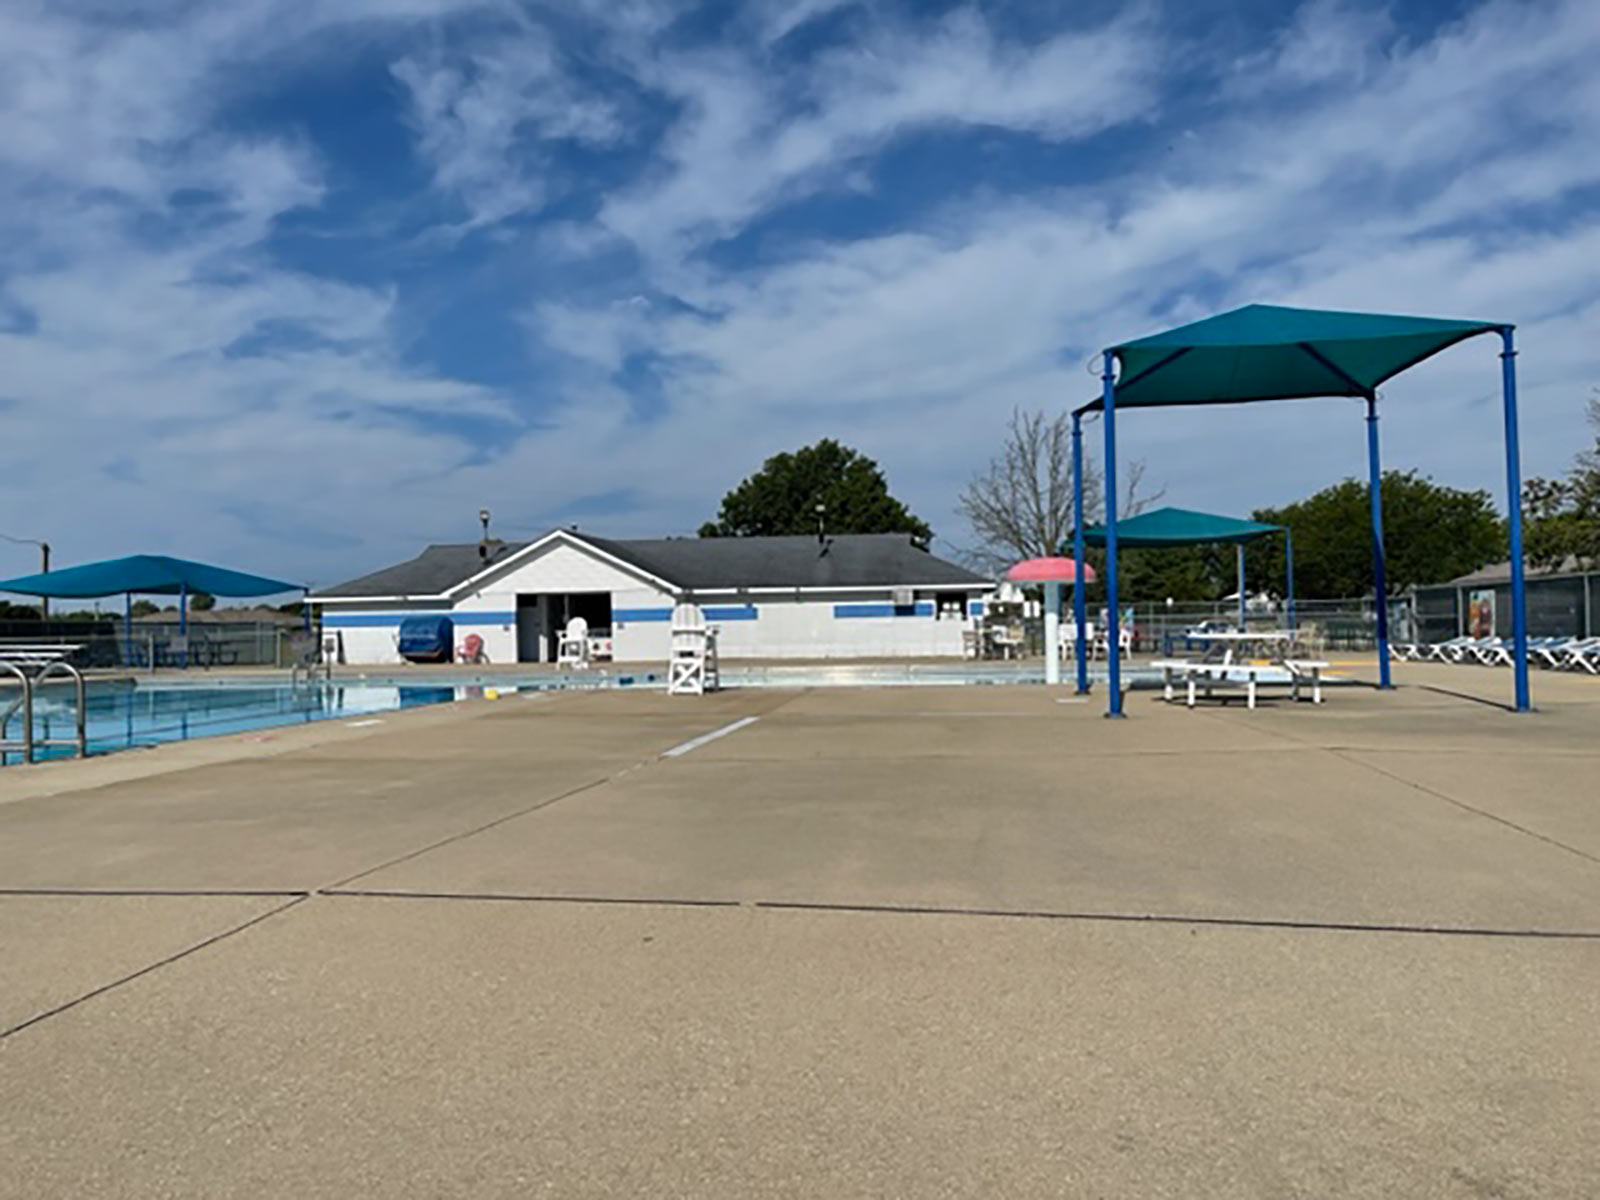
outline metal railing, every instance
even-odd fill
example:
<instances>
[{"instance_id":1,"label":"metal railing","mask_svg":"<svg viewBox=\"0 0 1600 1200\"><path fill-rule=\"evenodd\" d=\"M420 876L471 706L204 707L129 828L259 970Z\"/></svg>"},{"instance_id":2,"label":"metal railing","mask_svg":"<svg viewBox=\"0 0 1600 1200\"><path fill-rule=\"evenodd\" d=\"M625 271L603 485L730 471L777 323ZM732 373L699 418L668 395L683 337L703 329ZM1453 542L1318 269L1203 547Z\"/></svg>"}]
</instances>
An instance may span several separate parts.
<instances>
[{"instance_id":1,"label":"metal railing","mask_svg":"<svg viewBox=\"0 0 1600 1200\"><path fill-rule=\"evenodd\" d=\"M176 622L134 622L131 635L105 621L92 628L63 633L57 628L41 634L25 630L25 625L38 623L10 622L0 633L0 640L9 645L26 645L42 649L72 646L68 659L81 670L126 670L209 669L229 667L290 667L304 656L299 642L309 637L299 628L261 622L191 623L185 638Z\"/></svg>"},{"instance_id":2,"label":"metal railing","mask_svg":"<svg viewBox=\"0 0 1600 1200\"><path fill-rule=\"evenodd\" d=\"M0 708L0 766L5 765L8 755L19 752L25 763L35 763L37 749L55 747L71 747L80 758L87 756L87 696L85 679L81 672L66 659L66 652L78 647L63 647L58 651L42 651L36 648L0 645L0 673L18 680L20 696ZM40 737L35 735L34 696L40 686L53 682L58 675L73 685L75 705L74 737L64 738ZM21 737L10 737L10 725L20 710L21 716Z\"/></svg>"}]
</instances>

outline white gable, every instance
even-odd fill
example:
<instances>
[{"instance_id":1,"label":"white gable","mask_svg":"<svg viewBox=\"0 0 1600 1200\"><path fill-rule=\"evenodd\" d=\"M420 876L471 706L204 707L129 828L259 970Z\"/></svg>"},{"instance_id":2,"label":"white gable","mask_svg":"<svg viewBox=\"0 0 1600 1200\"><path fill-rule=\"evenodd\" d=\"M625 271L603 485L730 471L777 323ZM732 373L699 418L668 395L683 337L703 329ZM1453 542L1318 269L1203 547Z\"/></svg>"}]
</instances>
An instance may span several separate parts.
<instances>
[{"instance_id":1,"label":"white gable","mask_svg":"<svg viewBox=\"0 0 1600 1200\"><path fill-rule=\"evenodd\" d=\"M478 580L467 594L598 592L631 591L651 583L642 573L624 567L579 542L560 538L552 538L526 556L517 558L503 571Z\"/></svg>"}]
</instances>

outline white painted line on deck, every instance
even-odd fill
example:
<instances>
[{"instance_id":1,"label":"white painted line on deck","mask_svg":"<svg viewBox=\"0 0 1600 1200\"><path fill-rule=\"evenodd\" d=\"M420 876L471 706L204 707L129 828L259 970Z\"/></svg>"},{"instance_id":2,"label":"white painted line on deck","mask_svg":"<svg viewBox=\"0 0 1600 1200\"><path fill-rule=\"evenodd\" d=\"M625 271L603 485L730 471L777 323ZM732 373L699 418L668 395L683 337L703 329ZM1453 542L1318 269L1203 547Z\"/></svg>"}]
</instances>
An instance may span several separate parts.
<instances>
[{"instance_id":1,"label":"white painted line on deck","mask_svg":"<svg viewBox=\"0 0 1600 1200\"><path fill-rule=\"evenodd\" d=\"M708 743L728 735L759 720L758 716L749 716L687 741L664 752L662 757L675 757L684 755Z\"/></svg>"},{"instance_id":2,"label":"white painted line on deck","mask_svg":"<svg viewBox=\"0 0 1600 1200\"><path fill-rule=\"evenodd\" d=\"M383 724L384 720L380 718L373 718L347 723L347 728L359 728Z\"/></svg>"}]
</instances>

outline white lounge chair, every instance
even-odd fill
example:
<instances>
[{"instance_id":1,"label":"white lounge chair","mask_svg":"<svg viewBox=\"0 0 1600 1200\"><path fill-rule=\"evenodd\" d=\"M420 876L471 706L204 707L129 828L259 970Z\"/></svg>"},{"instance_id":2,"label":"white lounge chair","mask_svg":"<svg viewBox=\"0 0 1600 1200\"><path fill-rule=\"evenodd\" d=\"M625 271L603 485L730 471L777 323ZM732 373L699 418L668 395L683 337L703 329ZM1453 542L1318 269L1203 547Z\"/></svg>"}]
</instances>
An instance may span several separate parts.
<instances>
[{"instance_id":1,"label":"white lounge chair","mask_svg":"<svg viewBox=\"0 0 1600 1200\"><path fill-rule=\"evenodd\" d=\"M1497 636L1475 642L1466 648L1466 654L1471 659L1483 665L1495 666L1502 665L1511 665L1514 660L1513 645Z\"/></svg>"},{"instance_id":2,"label":"white lounge chair","mask_svg":"<svg viewBox=\"0 0 1600 1200\"><path fill-rule=\"evenodd\" d=\"M1530 640L1528 644L1529 661L1535 664L1551 668L1557 668L1561 666L1567 650L1579 644L1580 640L1572 637L1547 637Z\"/></svg>"},{"instance_id":3,"label":"white lounge chair","mask_svg":"<svg viewBox=\"0 0 1600 1200\"><path fill-rule=\"evenodd\" d=\"M585 618L575 616L567 624L566 628L558 640L557 665L585 668L589 665L589 649L588 624Z\"/></svg>"},{"instance_id":4,"label":"white lounge chair","mask_svg":"<svg viewBox=\"0 0 1600 1200\"><path fill-rule=\"evenodd\" d=\"M1581 669L1591 674L1600 675L1600 638L1587 638L1568 648L1560 665L1567 669Z\"/></svg>"},{"instance_id":5,"label":"white lounge chair","mask_svg":"<svg viewBox=\"0 0 1600 1200\"><path fill-rule=\"evenodd\" d=\"M1462 636L1443 641L1429 644L1423 647L1423 658L1432 661L1458 661L1457 653L1476 640L1470 637Z\"/></svg>"}]
</instances>

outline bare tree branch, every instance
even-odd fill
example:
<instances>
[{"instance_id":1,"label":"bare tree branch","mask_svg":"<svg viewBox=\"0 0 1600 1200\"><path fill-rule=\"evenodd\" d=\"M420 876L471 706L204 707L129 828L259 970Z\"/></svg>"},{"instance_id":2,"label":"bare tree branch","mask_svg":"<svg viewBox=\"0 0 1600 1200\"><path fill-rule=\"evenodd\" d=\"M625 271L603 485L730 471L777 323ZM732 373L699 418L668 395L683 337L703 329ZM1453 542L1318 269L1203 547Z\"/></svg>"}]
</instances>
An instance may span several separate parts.
<instances>
[{"instance_id":1,"label":"bare tree branch","mask_svg":"<svg viewBox=\"0 0 1600 1200\"><path fill-rule=\"evenodd\" d=\"M992 572L1020 559L1060 554L1071 537L1073 523L1070 414L1013 411L1001 451L969 483L958 500L958 509L974 532L978 544L964 554L975 566ZM1137 461L1125 465L1127 482L1119 516L1133 516L1161 498L1166 489L1144 494L1145 463ZM1085 509L1089 521L1099 521L1103 514L1103 478L1098 462L1086 454L1083 469Z\"/></svg>"}]
</instances>

